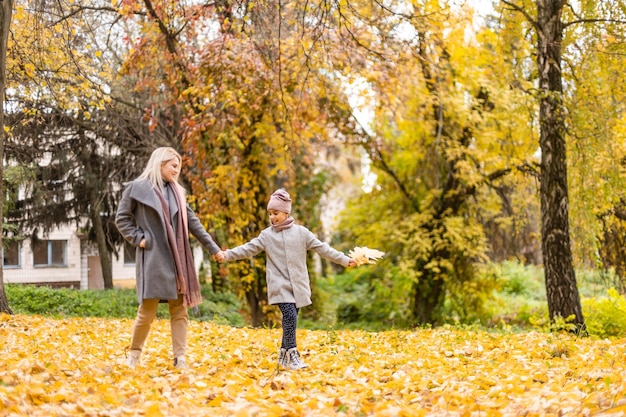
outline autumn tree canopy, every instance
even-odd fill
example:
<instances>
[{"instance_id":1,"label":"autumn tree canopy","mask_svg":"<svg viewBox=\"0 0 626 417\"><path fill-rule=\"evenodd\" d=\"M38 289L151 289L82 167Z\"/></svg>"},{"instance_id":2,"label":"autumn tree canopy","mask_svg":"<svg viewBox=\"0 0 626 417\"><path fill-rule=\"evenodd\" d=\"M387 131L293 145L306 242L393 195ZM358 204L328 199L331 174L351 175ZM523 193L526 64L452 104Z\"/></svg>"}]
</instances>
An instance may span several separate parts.
<instances>
[{"instance_id":1,"label":"autumn tree canopy","mask_svg":"<svg viewBox=\"0 0 626 417\"><path fill-rule=\"evenodd\" d=\"M574 267L579 264L594 265L600 255L606 266L626 265L617 248L623 228L623 127L620 121L624 87L619 75L623 60L622 2L565 4L561 2L502 1L490 19L478 20L469 6L436 1L372 3L363 2L123 1L79 5L74 2L28 2L16 6L7 64L8 120L7 158L16 162L31 193L20 209L29 213L28 233L51 226L49 220L81 222L103 254L116 248L115 232L108 225L123 183L135 177L153 146L174 146L185 156L184 179L194 208L221 245L231 247L255 237L267 225L266 204L273 189L285 186L295 199L295 216L321 234L322 196L342 179L326 158L343 152L359 165L361 157L377 177L344 211L339 228L342 250L361 245L379 248L389 255L373 269L371 285L382 299L392 293L393 304L411 323L443 323L442 307L470 320L480 316L481 303L495 282L479 279L475 269L486 262L514 256L528 262L544 262L550 294L567 294L566 301L553 298L551 316L573 314L580 325ZM214 270L214 280L221 280L246 300L253 325L271 322L271 309L266 304L263 258ZM57 192L85 198L61 201ZM369 115L366 119L357 117L358 109Z\"/></svg>"}]
</instances>

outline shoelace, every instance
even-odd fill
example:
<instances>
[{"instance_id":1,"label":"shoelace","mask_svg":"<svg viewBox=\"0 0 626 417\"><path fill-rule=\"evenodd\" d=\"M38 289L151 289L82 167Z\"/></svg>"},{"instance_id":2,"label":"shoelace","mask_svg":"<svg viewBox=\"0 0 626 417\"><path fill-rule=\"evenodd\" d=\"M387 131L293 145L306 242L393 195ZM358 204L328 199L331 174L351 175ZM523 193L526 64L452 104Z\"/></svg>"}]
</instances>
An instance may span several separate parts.
<instances>
[{"instance_id":1,"label":"shoelace","mask_svg":"<svg viewBox=\"0 0 626 417\"><path fill-rule=\"evenodd\" d=\"M303 366L303 363L300 358L299 354L300 353L296 351L292 351L290 357L291 361L294 366L299 368Z\"/></svg>"}]
</instances>

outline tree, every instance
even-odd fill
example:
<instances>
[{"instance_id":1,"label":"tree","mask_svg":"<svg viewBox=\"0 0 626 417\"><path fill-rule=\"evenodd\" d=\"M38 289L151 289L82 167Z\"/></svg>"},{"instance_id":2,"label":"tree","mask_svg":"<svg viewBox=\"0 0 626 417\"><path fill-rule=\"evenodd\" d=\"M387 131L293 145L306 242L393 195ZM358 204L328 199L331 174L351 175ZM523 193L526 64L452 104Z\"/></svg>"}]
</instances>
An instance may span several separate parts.
<instances>
[{"instance_id":1,"label":"tree","mask_svg":"<svg viewBox=\"0 0 626 417\"><path fill-rule=\"evenodd\" d=\"M7 46L12 17L13 5L13 0L5 0L0 3L0 99L0 180L0 196L4 196L4 146L6 134L4 120L4 101L6 86L6 70ZM4 288L3 273L3 268L0 266L0 313L7 313L12 314L6 295ZM4 223L3 210L4 197L0 206L0 231ZM0 248L3 248L2 242L4 233L0 233Z\"/></svg>"},{"instance_id":2,"label":"tree","mask_svg":"<svg viewBox=\"0 0 626 417\"><path fill-rule=\"evenodd\" d=\"M596 268L600 265L607 271L614 271L619 281L612 284L623 290L626 279L624 241L625 199L626 179L623 174L626 147L623 112L626 94L626 86L621 75L624 64L624 45L622 39L625 16L623 7L619 7L619 1L599 4L588 2L577 10L566 10L565 18L569 21L584 21L568 29L564 44L563 74L568 88L564 97L567 113L568 139L567 144L570 199L571 204L570 217L573 253L575 261L579 267Z\"/></svg>"},{"instance_id":3,"label":"tree","mask_svg":"<svg viewBox=\"0 0 626 417\"><path fill-rule=\"evenodd\" d=\"M279 187L287 188L296 202L293 216L305 220L315 230L320 197L332 174L315 159L322 148L333 146L333 135L349 136L355 127L344 96L323 76L302 64L307 61L299 45L308 41L294 29L300 9L294 4L281 10L271 3L256 3L249 11L251 28L246 20L231 20L221 34L204 47L194 75L194 82L187 92L192 100L184 141L191 162L193 194L199 203L199 210L220 232L221 241L230 246L238 245L255 237L267 226L266 203L272 191ZM259 257L248 263L233 263L228 266L236 291L247 301L253 325L257 326L272 320L271 311L267 305L264 258ZM275 22L285 29L277 33Z\"/></svg>"},{"instance_id":4,"label":"tree","mask_svg":"<svg viewBox=\"0 0 626 417\"><path fill-rule=\"evenodd\" d=\"M486 259L488 249L482 221L502 222L507 220L501 213L503 195L520 181L520 169L532 163L533 146L522 117L501 121L511 114L524 114L524 105L501 72L507 64L486 32L481 43L467 40L467 31L471 21L470 11L441 7L435 2L425 2L410 23L414 30L412 38L386 38L385 43L396 43L387 50L397 51L392 60L375 62L362 73L374 95L375 114L368 140L362 142L378 178L371 192L361 197L345 211L342 222L359 244L379 248L389 253L373 276L370 285L384 297L395 300L410 322L418 325L439 324L451 319L445 310L454 312L457 319L471 321L481 317L483 300L496 283L479 277L477 266Z\"/></svg>"},{"instance_id":5,"label":"tree","mask_svg":"<svg viewBox=\"0 0 626 417\"><path fill-rule=\"evenodd\" d=\"M558 317L567 319L573 316L573 323L579 331L584 329L584 323L574 268L570 243L569 218L569 203L567 179L565 109L563 105L563 85L561 71L561 44L563 37L562 9L566 3L561 0L538 0L535 26L537 33L537 60L539 80L540 108L539 114L541 158L540 187L542 218L542 246L549 313L551 321Z\"/></svg>"},{"instance_id":6,"label":"tree","mask_svg":"<svg viewBox=\"0 0 626 417\"><path fill-rule=\"evenodd\" d=\"M17 218L16 223L21 226L20 233L33 233L39 229L45 233L56 224L75 222L80 224L86 216L91 220L100 251L101 264L106 288L112 288L110 260L100 216L100 201L93 192L82 193L76 185L82 180L93 183L86 188L90 191L105 189L104 184L95 184L93 173L86 169L80 169L79 156L89 152L94 157L98 139L85 131L85 126L104 101L102 90L93 77L98 68L84 57L92 45L88 30L74 30L80 22L63 19L63 3L42 4L28 3L19 7L16 19L21 26L13 32L10 67L12 92L10 99L12 107L8 120L12 128L13 138L7 145L7 153L9 161L32 173L32 181L22 184L32 192L17 208L6 214L9 220ZM71 142L71 136L82 137L82 143ZM23 27L35 27L35 33L22 31ZM90 54L96 61L99 53Z\"/></svg>"},{"instance_id":7,"label":"tree","mask_svg":"<svg viewBox=\"0 0 626 417\"><path fill-rule=\"evenodd\" d=\"M20 24L13 32L10 60L11 110L7 120L12 129L12 140L7 141L7 158L28 173L21 185L27 189L27 197L6 214L8 220L21 227L19 233L34 235L36 230L45 233L58 224L75 223L87 239L97 244L105 289L113 288L110 254L116 254L122 241L113 223L113 219L123 182L137 176L148 157L154 144L169 144L167 122L158 110L146 120L147 96L134 91L131 78L117 77L123 64L118 55L123 55L125 45L121 42L126 32L115 9L105 2L83 6L62 2L35 2L19 7L15 18ZM161 124L150 130L148 120L161 120Z\"/></svg>"},{"instance_id":8,"label":"tree","mask_svg":"<svg viewBox=\"0 0 626 417\"><path fill-rule=\"evenodd\" d=\"M545 278L550 319L554 320L559 317L571 321L576 331L585 333L585 327L575 275L570 238L568 178L568 167L566 155L567 145L567 111L564 98L562 58L565 29L573 25L587 23L591 24L612 21L600 15L604 10L602 6L596 7L596 2L581 2L578 6L583 13L579 16L574 7L561 0L536 0L536 17L527 10L526 5L511 1L503 0L504 8L523 14L534 30L536 39L536 58L538 83L539 119L541 156L540 187L542 222L542 247L545 269ZM563 19L564 13L571 10L569 23ZM591 16L586 16L589 12L596 13Z\"/></svg>"}]
</instances>

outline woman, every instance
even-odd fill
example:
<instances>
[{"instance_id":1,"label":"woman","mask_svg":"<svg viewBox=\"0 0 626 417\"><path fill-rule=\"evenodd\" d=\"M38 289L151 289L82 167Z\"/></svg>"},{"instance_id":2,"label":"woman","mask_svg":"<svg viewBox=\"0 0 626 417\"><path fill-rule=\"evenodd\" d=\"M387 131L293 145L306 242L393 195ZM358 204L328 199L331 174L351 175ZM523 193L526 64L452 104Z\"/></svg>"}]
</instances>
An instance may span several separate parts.
<instances>
[{"instance_id":1,"label":"woman","mask_svg":"<svg viewBox=\"0 0 626 417\"><path fill-rule=\"evenodd\" d=\"M162 147L154 150L143 173L135 180L129 183L124 190L115 221L120 232L129 243L136 247L136 286L139 305L127 364L133 368L137 365L160 301L167 301L169 305L174 362L175 367L181 369L186 368L185 354L187 342L188 308L201 303L201 294L189 242L190 232L213 255L221 250L186 203L184 189L178 182L182 162L180 154L171 147Z\"/></svg>"}]
</instances>

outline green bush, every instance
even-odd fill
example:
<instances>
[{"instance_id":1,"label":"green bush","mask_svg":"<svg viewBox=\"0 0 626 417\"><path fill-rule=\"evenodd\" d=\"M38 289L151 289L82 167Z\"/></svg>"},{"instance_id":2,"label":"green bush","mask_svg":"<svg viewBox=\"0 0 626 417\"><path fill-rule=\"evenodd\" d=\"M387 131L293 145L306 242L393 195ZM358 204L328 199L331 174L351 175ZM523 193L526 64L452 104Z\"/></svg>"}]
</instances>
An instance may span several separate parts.
<instances>
[{"instance_id":1,"label":"green bush","mask_svg":"<svg viewBox=\"0 0 626 417\"><path fill-rule=\"evenodd\" d=\"M202 288L203 303L198 306L197 312L193 313L192 317L199 321L212 321L217 323L239 327L243 327L245 323L243 317L240 312L241 308L241 304L235 294L229 292L219 293L214 293L209 285L203 285Z\"/></svg>"},{"instance_id":2,"label":"green bush","mask_svg":"<svg viewBox=\"0 0 626 417\"><path fill-rule=\"evenodd\" d=\"M344 328L353 328L376 331L396 327L405 327L408 303L406 285L407 279L400 274L398 268L392 267L383 268L378 265L371 265L362 267L346 269L344 273L319 279L314 290L322 293L322 299L326 300L323 310L321 323L313 323L309 321L302 321L302 327L319 329L325 326L338 326Z\"/></svg>"},{"instance_id":3,"label":"green bush","mask_svg":"<svg viewBox=\"0 0 626 417\"><path fill-rule=\"evenodd\" d=\"M26 285L8 284L5 288L10 307L17 314L34 314L65 317L69 316L131 318L135 317L138 305L135 290L131 289L99 290L88 290L84 291L69 289L56 289Z\"/></svg>"},{"instance_id":4,"label":"green bush","mask_svg":"<svg viewBox=\"0 0 626 417\"><path fill-rule=\"evenodd\" d=\"M607 292L607 297L601 297L583 298L582 303L583 313L587 330L590 335L596 336L601 338L618 337L622 337L626 336L626 299L613 288L610 288Z\"/></svg>"},{"instance_id":5,"label":"green bush","mask_svg":"<svg viewBox=\"0 0 626 417\"><path fill-rule=\"evenodd\" d=\"M499 327L509 329L521 329L534 327L533 323L543 317L545 311L547 318L547 309L544 286L542 284L543 277L542 270L538 267L524 265L518 261L506 261L501 263L484 265L480 270L479 274L492 283L490 296L485 298L481 323L488 327Z\"/></svg>"},{"instance_id":6,"label":"green bush","mask_svg":"<svg viewBox=\"0 0 626 417\"><path fill-rule=\"evenodd\" d=\"M501 292L514 296L520 296L529 299L542 301L546 299L543 269L533 265L524 265L518 261L506 261L495 265L502 280L502 285Z\"/></svg>"},{"instance_id":7,"label":"green bush","mask_svg":"<svg viewBox=\"0 0 626 417\"><path fill-rule=\"evenodd\" d=\"M359 306L356 302L352 302L348 303L344 303L340 304L337 308L337 320L342 323L354 323L360 321L362 317L362 313Z\"/></svg>"},{"instance_id":8,"label":"green bush","mask_svg":"<svg viewBox=\"0 0 626 417\"><path fill-rule=\"evenodd\" d=\"M86 317L135 318L138 305L135 289L89 290L56 289L26 285L6 284L5 289L10 307L17 314L33 314L56 317ZM233 294L215 294L206 286L202 286L203 302L197 309L190 310L190 318L200 321L214 321L235 326L243 326L243 319L239 313L240 303ZM167 303L159 304L157 318L169 318Z\"/></svg>"},{"instance_id":9,"label":"green bush","mask_svg":"<svg viewBox=\"0 0 626 417\"><path fill-rule=\"evenodd\" d=\"M610 271L598 270L583 269L576 271L576 274L578 286L581 297L605 297L609 288L620 288L620 278L614 272Z\"/></svg>"},{"instance_id":10,"label":"green bush","mask_svg":"<svg viewBox=\"0 0 626 417\"><path fill-rule=\"evenodd\" d=\"M525 266L518 262L504 262L500 264L491 265L484 270L500 275L501 289L496 292L495 298L490 307L491 311L491 318L486 324L490 326L513 328L521 330L532 329L543 331L551 331L543 272L541 268L534 266ZM584 317L588 332L591 336L604 338L609 337L621 337L626 336L626 299L611 287L616 278L611 274L603 271L583 270L577 270L576 275Z\"/></svg>"},{"instance_id":11,"label":"green bush","mask_svg":"<svg viewBox=\"0 0 626 417\"><path fill-rule=\"evenodd\" d=\"M408 326L409 282L395 267L380 268L376 266L346 269L343 274L318 279L314 291L321 292L319 299L324 299L322 317L313 319L301 315L299 327L313 329L343 328L375 331ZM456 305L448 301L446 310L449 318L459 324L474 324L511 331L523 331L531 329L546 331L550 329L543 271L540 267L524 265L514 261L483 266L477 281L489 284L465 290L478 304L467 298L455 298ZM135 319L138 304L135 289L90 290L53 289L26 285L6 284L5 288L11 309L17 314L35 314L59 317L105 317ZM576 271L584 316L589 334L595 337L626 337L626 299L608 285L615 280L612 275L598 271ZM240 327L245 325L241 303L234 293L214 293L209 285L202 285L203 303L195 309L190 310L190 318L199 321L209 321ZM159 318L169 318L167 304L161 304L157 313Z\"/></svg>"}]
</instances>

